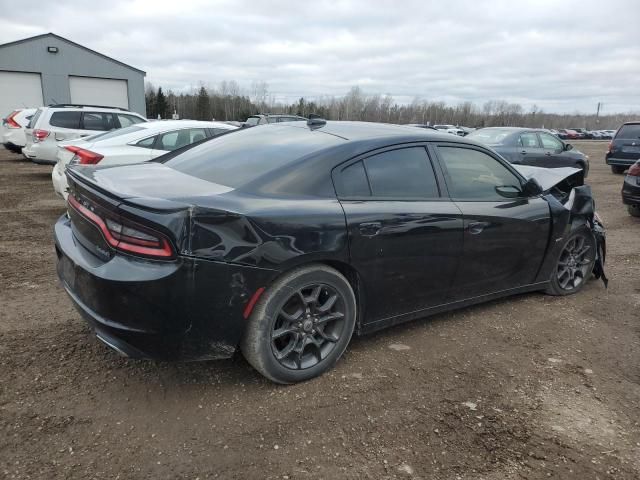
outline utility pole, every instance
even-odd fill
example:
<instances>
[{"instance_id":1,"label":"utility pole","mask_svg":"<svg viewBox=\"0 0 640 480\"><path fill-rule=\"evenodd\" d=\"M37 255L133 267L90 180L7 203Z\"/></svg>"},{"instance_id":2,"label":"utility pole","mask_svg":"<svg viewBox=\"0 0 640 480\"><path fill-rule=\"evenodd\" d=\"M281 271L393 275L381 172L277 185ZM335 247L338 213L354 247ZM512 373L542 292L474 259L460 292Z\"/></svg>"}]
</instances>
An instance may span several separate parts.
<instances>
[{"instance_id":1,"label":"utility pole","mask_svg":"<svg viewBox=\"0 0 640 480\"><path fill-rule=\"evenodd\" d=\"M597 106L596 119L596 127L600 126L599 125L599 113L602 105L601 102L598 102Z\"/></svg>"}]
</instances>

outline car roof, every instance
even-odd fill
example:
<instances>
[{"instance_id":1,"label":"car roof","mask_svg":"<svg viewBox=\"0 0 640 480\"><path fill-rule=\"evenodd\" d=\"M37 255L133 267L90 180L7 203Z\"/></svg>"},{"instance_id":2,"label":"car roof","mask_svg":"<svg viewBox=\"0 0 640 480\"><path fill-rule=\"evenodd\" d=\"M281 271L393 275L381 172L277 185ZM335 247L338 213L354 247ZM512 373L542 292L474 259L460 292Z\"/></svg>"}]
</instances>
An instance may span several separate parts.
<instances>
[{"instance_id":1,"label":"car roof","mask_svg":"<svg viewBox=\"0 0 640 480\"><path fill-rule=\"evenodd\" d=\"M261 128L273 128L278 125L293 128L308 129L309 131L322 133L343 139L345 141L359 141L393 139L402 142L434 140L442 140L449 141L453 138L450 134L435 132L434 130L417 128L410 126L369 122L347 121L328 121L324 124L309 126L305 123L299 122L288 122L261 126Z\"/></svg>"},{"instance_id":2,"label":"car roof","mask_svg":"<svg viewBox=\"0 0 640 480\"><path fill-rule=\"evenodd\" d=\"M146 130L155 132L183 128L217 128L229 130L234 130L239 128L228 124L220 122L189 120L167 120L165 121L152 121L136 124L136 126L146 129Z\"/></svg>"},{"instance_id":3,"label":"car roof","mask_svg":"<svg viewBox=\"0 0 640 480\"><path fill-rule=\"evenodd\" d=\"M476 131L493 129L491 130L499 130L515 132L524 131L529 131L548 132L549 130L550 129L531 127L532 128L524 127L484 127L480 129L477 129ZM561 130L563 129L559 129L557 130Z\"/></svg>"},{"instance_id":4,"label":"car roof","mask_svg":"<svg viewBox=\"0 0 640 480\"><path fill-rule=\"evenodd\" d=\"M39 107L43 110L56 111L74 111L97 112L110 112L126 114L133 114L138 116L142 116L138 113L125 109L117 107L101 106L93 106L89 105L83 106L80 105L76 106L70 105L66 106L58 105L48 105L50 106Z\"/></svg>"}]
</instances>

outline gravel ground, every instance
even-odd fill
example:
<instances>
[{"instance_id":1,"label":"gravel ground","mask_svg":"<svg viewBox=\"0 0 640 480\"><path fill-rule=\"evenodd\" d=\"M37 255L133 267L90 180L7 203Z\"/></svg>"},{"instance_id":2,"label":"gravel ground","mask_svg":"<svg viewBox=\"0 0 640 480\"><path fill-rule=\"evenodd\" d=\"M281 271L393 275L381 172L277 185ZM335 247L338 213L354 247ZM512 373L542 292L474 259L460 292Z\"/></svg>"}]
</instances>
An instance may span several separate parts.
<instances>
[{"instance_id":1,"label":"gravel ground","mask_svg":"<svg viewBox=\"0 0 640 480\"><path fill-rule=\"evenodd\" d=\"M621 175L613 175L603 162L606 142L575 142L577 148L591 156L590 182L608 232L608 290L598 281L591 281L579 295L562 298L528 294L418 321L355 340L334 370L318 379L290 387L276 386L259 377L240 356L231 360L193 364L172 364L124 360L95 340L56 281L51 225L65 208L52 191L49 167L35 165L0 149L0 478L68 479L343 478L501 479L572 478L581 479L640 478L640 256L638 250L640 219L630 217L620 202Z\"/></svg>"}]
</instances>

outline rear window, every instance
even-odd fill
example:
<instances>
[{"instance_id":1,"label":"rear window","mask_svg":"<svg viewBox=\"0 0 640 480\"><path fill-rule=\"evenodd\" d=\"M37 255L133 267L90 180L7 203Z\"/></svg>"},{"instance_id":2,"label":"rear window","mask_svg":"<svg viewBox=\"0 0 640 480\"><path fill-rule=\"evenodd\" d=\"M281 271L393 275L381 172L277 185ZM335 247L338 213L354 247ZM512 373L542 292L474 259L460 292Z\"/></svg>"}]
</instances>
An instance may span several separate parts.
<instances>
[{"instance_id":1,"label":"rear window","mask_svg":"<svg viewBox=\"0 0 640 480\"><path fill-rule=\"evenodd\" d=\"M53 113L49 122L51 126L63 128L74 129L80 129L80 124L81 112L77 111L60 111Z\"/></svg>"},{"instance_id":2,"label":"rear window","mask_svg":"<svg viewBox=\"0 0 640 480\"><path fill-rule=\"evenodd\" d=\"M476 140L482 143L491 145L503 143L508 136L514 132L513 130L496 129L487 128L478 130L472 132L467 135L467 138Z\"/></svg>"},{"instance_id":3,"label":"rear window","mask_svg":"<svg viewBox=\"0 0 640 480\"><path fill-rule=\"evenodd\" d=\"M258 117L250 117L245 121L246 125L253 126L258 125L260 118Z\"/></svg>"},{"instance_id":4,"label":"rear window","mask_svg":"<svg viewBox=\"0 0 640 480\"><path fill-rule=\"evenodd\" d=\"M618 139L636 139L640 138L640 124L624 124L618 131L615 138Z\"/></svg>"},{"instance_id":5,"label":"rear window","mask_svg":"<svg viewBox=\"0 0 640 480\"><path fill-rule=\"evenodd\" d=\"M166 165L180 172L215 183L235 188L253 181L260 177L296 161L309 154L342 142L341 138L316 131L289 126L281 126L276 124L254 129L239 130L227 135L223 135L195 147L167 161Z\"/></svg>"}]
</instances>

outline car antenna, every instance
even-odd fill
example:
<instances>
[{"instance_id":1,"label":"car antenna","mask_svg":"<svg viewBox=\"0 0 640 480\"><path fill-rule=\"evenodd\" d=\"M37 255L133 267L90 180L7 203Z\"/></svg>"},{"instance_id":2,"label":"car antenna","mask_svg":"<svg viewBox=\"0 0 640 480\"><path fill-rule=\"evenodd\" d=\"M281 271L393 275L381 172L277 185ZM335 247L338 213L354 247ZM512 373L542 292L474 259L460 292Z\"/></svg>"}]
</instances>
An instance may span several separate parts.
<instances>
[{"instance_id":1,"label":"car antenna","mask_svg":"<svg viewBox=\"0 0 640 480\"><path fill-rule=\"evenodd\" d=\"M310 127L319 127L325 125L326 125L327 121L320 116L321 115L313 114L309 114L308 120L307 121L307 125Z\"/></svg>"}]
</instances>

